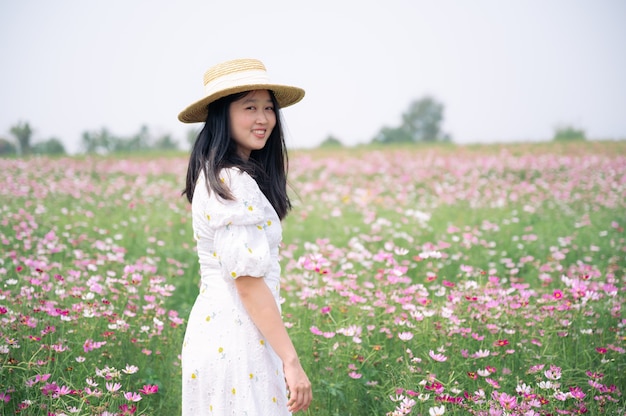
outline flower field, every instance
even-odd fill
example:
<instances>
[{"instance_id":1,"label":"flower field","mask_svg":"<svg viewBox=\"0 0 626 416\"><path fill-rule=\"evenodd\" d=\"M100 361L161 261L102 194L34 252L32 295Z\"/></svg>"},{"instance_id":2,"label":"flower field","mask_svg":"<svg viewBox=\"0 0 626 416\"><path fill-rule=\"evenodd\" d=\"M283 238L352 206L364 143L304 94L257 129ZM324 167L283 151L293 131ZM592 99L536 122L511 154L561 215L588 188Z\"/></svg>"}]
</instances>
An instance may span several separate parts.
<instances>
[{"instance_id":1,"label":"flower field","mask_svg":"<svg viewBox=\"0 0 626 416\"><path fill-rule=\"evenodd\" d=\"M282 253L284 318L315 390L309 415L489 415L626 414L626 272L626 142L584 142L474 146L428 146L296 151L290 157L290 178L294 209L285 222ZM180 413L180 352L185 322L198 288L198 269L188 205L180 195L186 167L185 154L123 157L0 159L0 406L2 415L175 415Z\"/></svg>"}]
</instances>

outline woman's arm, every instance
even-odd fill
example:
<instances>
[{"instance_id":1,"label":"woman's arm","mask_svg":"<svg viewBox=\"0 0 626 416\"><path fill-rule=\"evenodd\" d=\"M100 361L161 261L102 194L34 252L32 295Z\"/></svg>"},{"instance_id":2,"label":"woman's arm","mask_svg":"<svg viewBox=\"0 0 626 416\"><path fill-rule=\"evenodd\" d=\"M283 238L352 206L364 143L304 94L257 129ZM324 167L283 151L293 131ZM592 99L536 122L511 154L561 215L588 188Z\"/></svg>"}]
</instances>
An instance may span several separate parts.
<instances>
[{"instance_id":1,"label":"woman's arm","mask_svg":"<svg viewBox=\"0 0 626 416\"><path fill-rule=\"evenodd\" d=\"M262 277L240 276L235 281L236 287L243 304L254 323L283 362L286 381L290 394L288 405L290 411L295 412L308 409L312 398L311 384L299 361L297 353L283 323L278 307L270 290Z\"/></svg>"}]
</instances>

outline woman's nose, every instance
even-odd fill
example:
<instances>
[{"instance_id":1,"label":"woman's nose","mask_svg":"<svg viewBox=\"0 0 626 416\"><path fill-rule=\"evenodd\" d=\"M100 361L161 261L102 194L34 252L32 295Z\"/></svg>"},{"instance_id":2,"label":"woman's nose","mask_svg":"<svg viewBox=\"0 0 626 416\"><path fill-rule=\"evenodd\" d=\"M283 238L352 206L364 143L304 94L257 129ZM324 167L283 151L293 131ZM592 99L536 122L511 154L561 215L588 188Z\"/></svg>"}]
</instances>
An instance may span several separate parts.
<instances>
[{"instance_id":1,"label":"woman's nose","mask_svg":"<svg viewBox=\"0 0 626 416\"><path fill-rule=\"evenodd\" d=\"M267 123L268 122L268 118L264 111L259 111L257 115L257 122L263 124Z\"/></svg>"}]
</instances>

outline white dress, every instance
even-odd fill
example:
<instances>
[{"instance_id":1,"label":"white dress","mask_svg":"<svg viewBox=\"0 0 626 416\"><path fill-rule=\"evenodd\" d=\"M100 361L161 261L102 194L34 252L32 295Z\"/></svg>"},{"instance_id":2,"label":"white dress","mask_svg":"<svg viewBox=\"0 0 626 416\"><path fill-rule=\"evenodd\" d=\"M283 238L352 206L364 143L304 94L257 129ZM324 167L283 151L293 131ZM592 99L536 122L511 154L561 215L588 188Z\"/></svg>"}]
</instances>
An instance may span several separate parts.
<instances>
[{"instance_id":1,"label":"white dress","mask_svg":"<svg viewBox=\"0 0 626 416\"><path fill-rule=\"evenodd\" d=\"M279 307L280 269L278 254L282 233L280 221L274 209L251 177L236 168L223 169L219 176L228 186L236 200L228 201L208 193L202 171L194 191L192 206L193 227L199 259L201 276L200 290L189 317L182 349L182 416L235 415L240 416L291 415L287 408L287 393L282 362L251 320L238 295L234 280L239 276L261 276L270 289Z\"/></svg>"}]
</instances>

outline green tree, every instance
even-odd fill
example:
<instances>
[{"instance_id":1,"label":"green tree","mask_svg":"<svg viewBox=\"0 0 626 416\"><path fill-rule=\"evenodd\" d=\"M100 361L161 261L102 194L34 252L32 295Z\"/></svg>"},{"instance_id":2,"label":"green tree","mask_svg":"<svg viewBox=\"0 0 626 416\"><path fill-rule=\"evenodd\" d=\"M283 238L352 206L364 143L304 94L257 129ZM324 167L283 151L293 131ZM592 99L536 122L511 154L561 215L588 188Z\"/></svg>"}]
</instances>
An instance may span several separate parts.
<instances>
[{"instance_id":1,"label":"green tree","mask_svg":"<svg viewBox=\"0 0 626 416\"><path fill-rule=\"evenodd\" d=\"M156 149L167 150L174 150L178 149L178 142L172 139L171 135L169 134L165 134L157 139L154 143L153 147Z\"/></svg>"},{"instance_id":2,"label":"green tree","mask_svg":"<svg viewBox=\"0 0 626 416\"><path fill-rule=\"evenodd\" d=\"M570 125L566 125L564 126L560 126L555 129L555 133L552 141L586 141L586 135L584 130L576 128Z\"/></svg>"},{"instance_id":3,"label":"green tree","mask_svg":"<svg viewBox=\"0 0 626 416\"><path fill-rule=\"evenodd\" d=\"M17 148L13 142L8 140L4 138L0 138L0 156L5 155L5 156L17 154Z\"/></svg>"},{"instance_id":4,"label":"green tree","mask_svg":"<svg viewBox=\"0 0 626 416\"><path fill-rule=\"evenodd\" d=\"M374 139L375 142L388 143L415 142L432 142L441 141L446 142L451 141L451 137L447 134L443 133L441 129L441 124L443 120L443 116L444 106L432 97L427 96L412 102L407 110L402 116L402 123L398 128L383 127Z\"/></svg>"},{"instance_id":5,"label":"green tree","mask_svg":"<svg viewBox=\"0 0 626 416\"><path fill-rule=\"evenodd\" d=\"M343 145L341 141L337 138L331 135L330 135L318 146L322 148L337 147L343 147Z\"/></svg>"},{"instance_id":6,"label":"green tree","mask_svg":"<svg viewBox=\"0 0 626 416\"><path fill-rule=\"evenodd\" d=\"M100 131L94 132L83 132L81 140L81 145L85 153L98 153L105 154L113 152L116 148L118 139L111 134L104 126Z\"/></svg>"},{"instance_id":7,"label":"green tree","mask_svg":"<svg viewBox=\"0 0 626 416\"><path fill-rule=\"evenodd\" d=\"M91 154L92 153L96 153L98 149L97 136L92 132L88 132L86 131L82 133L81 140L81 146L85 153Z\"/></svg>"},{"instance_id":8,"label":"green tree","mask_svg":"<svg viewBox=\"0 0 626 416\"><path fill-rule=\"evenodd\" d=\"M45 141L34 144L32 150L34 154L58 155L62 155L66 154L65 148L62 142L58 139L53 137Z\"/></svg>"},{"instance_id":9,"label":"green tree","mask_svg":"<svg viewBox=\"0 0 626 416\"><path fill-rule=\"evenodd\" d=\"M31 153L31 144L32 130L28 122L19 122L16 126L11 127L10 131L15 137L17 141L19 151L21 155L27 155Z\"/></svg>"},{"instance_id":10,"label":"green tree","mask_svg":"<svg viewBox=\"0 0 626 416\"><path fill-rule=\"evenodd\" d=\"M148 127L145 125L141 125L139 132L127 140L121 139L117 141L116 151L136 151L145 150L150 148L151 138Z\"/></svg>"},{"instance_id":11,"label":"green tree","mask_svg":"<svg viewBox=\"0 0 626 416\"><path fill-rule=\"evenodd\" d=\"M440 141L444 138L440 126L443 119L443 105L430 97L426 97L411 103L407 111L402 117L402 124L401 128L407 132L412 137L413 141L418 142L424 141L429 142Z\"/></svg>"},{"instance_id":12,"label":"green tree","mask_svg":"<svg viewBox=\"0 0 626 416\"><path fill-rule=\"evenodd\" d=\"M373 140L374 142L383 143L406 143L413 142L413 138L408 133L405 129L399 128L393 128L385 126L378 133Z\"/></svg>"}]
</instances>

